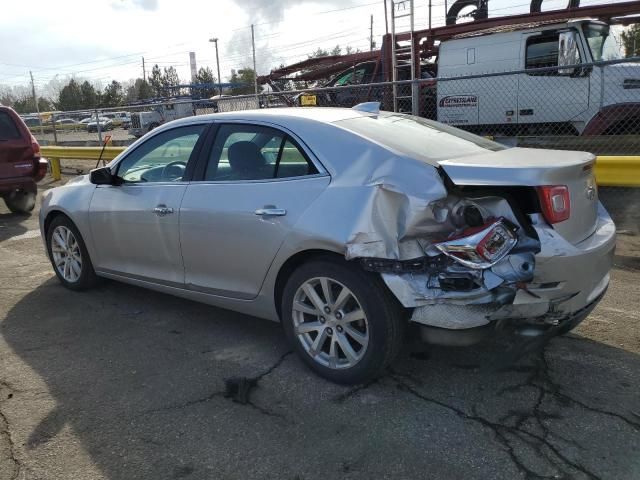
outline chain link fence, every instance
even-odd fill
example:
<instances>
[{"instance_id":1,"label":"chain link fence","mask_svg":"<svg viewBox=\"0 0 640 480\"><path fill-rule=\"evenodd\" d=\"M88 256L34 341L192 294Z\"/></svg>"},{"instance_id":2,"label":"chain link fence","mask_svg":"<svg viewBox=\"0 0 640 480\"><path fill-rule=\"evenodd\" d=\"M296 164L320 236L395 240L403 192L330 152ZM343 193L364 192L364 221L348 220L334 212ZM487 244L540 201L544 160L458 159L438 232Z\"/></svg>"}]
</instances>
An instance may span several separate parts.
<instances>
[{"instance_id":1,"label":"chain link fence","mask_svg":"<svg viewBox=\"0 0 640 480\"><path fill-rule=\"evenodd\" d=\"M459 127L513 146L578 150L585 150L600 155L640 155L640 60L631 60L542 68L478 75L342 86L329 88L313 88L228 97L210 100L171 99L121 107L68 112L55 112L43 115L42 128L33 118L28 122L37 139L44 144L71 145L78 142L87 145L100 143L105 135L111 135L113 143L126 145L161 124L183 117L210 113L257 108L300 107L350 107L365 102L380 102L382 110L410 113Z\"/></svg>"},{"instance_id":2,"label":"chain link fence","mask_svg":"<svg viewBox=\"0 0 640 480\"><path fill-rule=\"evenodd\" d=\"M535 68L517 71L405 81L283 91L269 91L254 95L225 97L208 100L174 99L116 108L68 112L55 112L43 118L42 126L29 124L40 143L74 146L101 145L108 135L112 144L125 146L160 125L179 118L218 112L262 108L301 107L351 107L364 102L379 102L381 110L409 113L455 126L511 146L589 151L597 155L640 155L640 59L556 67ZM601 189L603 198L614 215L621 230L637 233L640 229L640 189Z\"/></svg>"}]
</instances>

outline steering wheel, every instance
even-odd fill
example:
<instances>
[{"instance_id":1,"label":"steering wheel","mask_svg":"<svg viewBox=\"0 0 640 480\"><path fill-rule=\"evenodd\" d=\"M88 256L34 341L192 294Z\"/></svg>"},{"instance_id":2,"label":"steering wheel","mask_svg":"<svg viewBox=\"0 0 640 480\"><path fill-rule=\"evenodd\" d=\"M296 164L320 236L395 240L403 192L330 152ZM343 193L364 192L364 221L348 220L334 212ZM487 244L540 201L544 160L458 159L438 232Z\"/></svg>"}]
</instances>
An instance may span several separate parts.
<instances>
[{"instance_id":1,"label":"steering wheel","mask_svg":"<svg viewBox=\"0 0 640 480\"><path fill-rule=\"evenodd\" d=\"M186 162L182 161L176 161L168 163L163 169L161 176L162 180L175 181L181 179L184 175L186 168Z\"/></svg>"}]
</instances>

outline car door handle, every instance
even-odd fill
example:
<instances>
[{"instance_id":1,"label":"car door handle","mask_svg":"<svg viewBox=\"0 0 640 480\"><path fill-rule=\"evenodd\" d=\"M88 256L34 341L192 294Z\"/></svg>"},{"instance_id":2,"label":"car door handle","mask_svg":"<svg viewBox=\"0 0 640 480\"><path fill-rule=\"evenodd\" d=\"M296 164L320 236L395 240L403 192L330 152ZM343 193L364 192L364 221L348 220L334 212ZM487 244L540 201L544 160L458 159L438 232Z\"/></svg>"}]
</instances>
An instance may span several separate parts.
<instances>
[{"instance_id":1,"label":"car door handle","mask_svg":"<svg viewBox=\"0 0 640 480\"><path fill-rule=\"evenodd\" d=\"M255 215L264 216L285 216L287 212L286 211L285 209L273 208L261 208L254 211Z\"/></svg>"},{"instance_id":2,"label":"car door handle","mask_svg":"<svg viewBox=\"0 0 640 480\"><path fill-rule=\"evenodd\" d=\"M158 216L165 216L169 214L173 214L174 213L174 209L165 205L157 205L153 210L154 213Z\"/></svg>"}]
</instances>

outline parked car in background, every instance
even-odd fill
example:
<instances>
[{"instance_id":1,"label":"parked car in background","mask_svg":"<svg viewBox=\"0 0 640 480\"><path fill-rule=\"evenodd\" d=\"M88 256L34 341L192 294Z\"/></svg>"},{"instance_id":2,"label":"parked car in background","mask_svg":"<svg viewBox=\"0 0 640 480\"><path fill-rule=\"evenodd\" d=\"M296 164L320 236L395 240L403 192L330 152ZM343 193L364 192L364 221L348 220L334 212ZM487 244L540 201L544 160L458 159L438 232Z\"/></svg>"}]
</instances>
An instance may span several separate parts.
<instances>
[{"instance_id":1,"label":"parked car in background","mask_svg":"<svg viewBox=\"0 0 640 480\"><path fill-rule=\"evenodd\" d=\"M114 130L114 125L111 119L103 117L99 117L98 121L95 118L87 123L87 132L98 132L98 122L101 131Z\"/></svg>"},{"instance_id":2,"label":"parked car in background","mask_svg":"<svg viewBox=\"0 0 640 480\"><path fill-rule=\"evenodd\" d=\"M29 127L36 127L40 125L40 120L36 117L23 117L22 119L26 126Z\"/></svg>"},{"instance_id":3,"label":"parked car in background","mask_svg":"<svg viewBox=\"0 0 640 480\"><path fill-rule=\"evenodd\" d=\"M78 122L81 124L87 125L89 123L93 121L95 121L96 116L90 116L92 117L88 117L84 118Z\"/></svg>"},{"instance_id":4,"label":"parked car in background","mask_svg":"<svg viewBox=\"0 0 640 480\"><path fill-rule=\"evenodd\" d=\"M70 118L63 118L61 119L56 119L55 123L57 124L64 125L74 125L79 123L75 120Z\"/></svg>"},{"instance_id":5,"label":"parked car in background","mask_svg":"<svg viewBox=\"0 0 640 480\"><path fill-rule=\"evenodd\" d=\"M34 209L37 192L36 183L46 175L48 163L45 159L41 158L39 145L22 119L10 107L0 107L0 195L4 200L9 210L15 213L27 213Z\"/></svg>"},{"instance_id":6,"label":"parked car in background","mask_svg":"<svg viewBox=\"0 0 640 480\"><path fill-rule=\"evenodd\" d=\"M429 343L466 344L501 333L550 336L570 331L592 311L608 287L615 243L615 225L599 201L593 174L594 156L588 153L506 147L470 133L426 119L377 110L377 105L366 104L351 108L284 108L203 115L171 122L146 135L107 166L45 193L39 219L42 235L56 275L64 286L77 291L91 286L99 275L280 322L293 348L312 369L334 382L359 383L378 376L403 346L403 332L409 321Z\"/></svg>"}]
</instances>

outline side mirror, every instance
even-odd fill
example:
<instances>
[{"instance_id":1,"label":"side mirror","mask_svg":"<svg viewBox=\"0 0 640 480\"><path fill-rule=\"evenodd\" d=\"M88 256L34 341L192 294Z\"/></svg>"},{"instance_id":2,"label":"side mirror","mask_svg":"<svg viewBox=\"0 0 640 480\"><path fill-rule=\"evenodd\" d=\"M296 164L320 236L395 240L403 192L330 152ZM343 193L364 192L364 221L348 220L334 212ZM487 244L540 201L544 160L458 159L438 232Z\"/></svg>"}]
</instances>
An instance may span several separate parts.
<instances>
[{"instance_id":1,"label":"side mirror","mask_svg":"<svg viewBox=\"0 0 640 480\"><path fill-rule=\"evenodd\" d=\"M559 34L558 55L558 67L561 67L569 65L576 65L580 62L580 58L577 43L576 31L566 31ZM558 75L574 75L576 68L573 68L558 68Z\"/></svg>"},{"instance_id":2,"label":"side mirror","mask_svg":"<svg viewBox=\"0 0 640 480\"><path fill-rule=\"evenodd\" d=\"M108 167L102 167L90 171L90 182L97 185L111 185L116 184L116 178Z\"/></svg>"}]
</instances>

